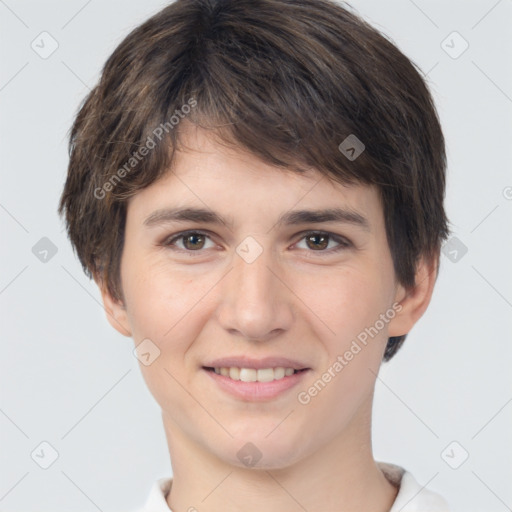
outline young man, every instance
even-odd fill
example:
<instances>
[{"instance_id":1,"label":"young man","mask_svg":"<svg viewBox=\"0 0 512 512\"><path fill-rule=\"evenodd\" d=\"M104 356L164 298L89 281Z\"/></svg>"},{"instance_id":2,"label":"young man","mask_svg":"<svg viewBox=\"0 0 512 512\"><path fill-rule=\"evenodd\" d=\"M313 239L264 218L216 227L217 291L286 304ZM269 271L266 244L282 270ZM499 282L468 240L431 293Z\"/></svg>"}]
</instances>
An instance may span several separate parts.
<instances>
[{"instance_id":1,"label":"young man","mask_svg":"<svg viewBox=\"0 0 512 512\"><path fill-rule=\"evenodd\" d=\"M70 237L86 273L94 278L101 290L109 322L121 333L134 339L146 383L161 408L174 476L155 483L145 511L175 511L447 511L445 500L423 488L402 468L373 461L371 442L371 416L374 387L381 362L392 357L429 304L438 270L440 246L448 232L443 204L446 162L443 136L430 94L416 68L393 44L345 8L325 0L177 0L131 33L107 61L100 81L83 103L72 129L68 175L60 206Z\"/></svg>"}]
</instances>

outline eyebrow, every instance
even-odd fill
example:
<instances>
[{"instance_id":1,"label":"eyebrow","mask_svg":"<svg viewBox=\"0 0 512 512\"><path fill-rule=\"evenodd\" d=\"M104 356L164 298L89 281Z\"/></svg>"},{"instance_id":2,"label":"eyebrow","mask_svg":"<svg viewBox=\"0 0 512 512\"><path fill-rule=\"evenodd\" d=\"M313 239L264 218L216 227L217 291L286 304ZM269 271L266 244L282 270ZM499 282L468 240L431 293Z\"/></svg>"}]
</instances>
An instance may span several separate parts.
<instances>
[{"instance_id":1,"label":"eyebrow","mask_svg":"<svg viewBox=\"0 0 512 512\"><path fill-rule=\"evenodd\" d=\"M281 215L274 226L287 226L314 223L336 222L350 224L360 227L366 231L370 231L370 225L367 219L359 213L353 210L341 208L327 208L329 209L309 210L295 210L287 212ZM203 208L195 208L187 207L185 208L169 208L156 210L146 218L143 224L148 227L151 227L173 222L190 222L222 225L231 229L233 226L233 220L225 217L213 211Z\"/></svg>"}]
</instances>

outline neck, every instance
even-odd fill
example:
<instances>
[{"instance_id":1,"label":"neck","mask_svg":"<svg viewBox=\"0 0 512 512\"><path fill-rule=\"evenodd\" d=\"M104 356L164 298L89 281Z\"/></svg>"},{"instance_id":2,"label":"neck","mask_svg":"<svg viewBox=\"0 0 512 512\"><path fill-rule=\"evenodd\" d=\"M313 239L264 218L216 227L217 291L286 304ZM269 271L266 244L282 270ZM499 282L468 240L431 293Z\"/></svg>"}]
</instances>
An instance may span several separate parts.
<instances>
[{"instance_id":1,"label":"neck","mask_svg":"<svg viewBox=\"0 0 512 512\"><path fill-rule=\"evenodd\" d=\"M283 468L251 469L231 465L219 459L201 445L185 435L181 429L164 414L163 420L172 459L173 475L172 489L167 498L167 502L172 511L229 512L243 510L247 512L282 512L303 510L318 512L327 510L344 511L386 512L390 509L398 491L386 478L373 459L371 448L370 412L365 421L354 422L343 435L337 436L310 455L293 464Z\"/></svg>"}]
</instances>

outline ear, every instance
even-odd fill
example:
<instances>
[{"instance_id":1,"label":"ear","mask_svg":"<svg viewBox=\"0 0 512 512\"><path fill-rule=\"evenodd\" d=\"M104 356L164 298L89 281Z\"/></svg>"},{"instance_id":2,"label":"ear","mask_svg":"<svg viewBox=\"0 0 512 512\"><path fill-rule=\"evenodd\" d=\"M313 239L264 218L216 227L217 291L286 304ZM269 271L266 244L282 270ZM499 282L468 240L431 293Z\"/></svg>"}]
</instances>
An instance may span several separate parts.
<instances>
[{"instance_id":1,"label":"ear","mask_svg":"<svg viewBox=\"0 0 512 512\"><path fill-rule=\"evenodd\" d=\"M111 325L113 327L121 334L128 337L132 337L132 332L127 312L122 300L113 298L103 280L95 275L94 279L100 290L107 319Z\"/></svg>"},{"instance_id":2,"label":"ear","mask_svg":"<svg viewBox=\"0 0 512 512\"><path fill-rule=\"evenodd\" d=\"M400 304L401 308L395 317L389 322L388 331L390 337L402 336L408 333L423 314L429 305L432 295L437 275L439 259L439 254L429 258L422 258L419 263L416 270L414 286L408 289L399 284L395 296L395 301Z\"/></svg>"}]
</instances>

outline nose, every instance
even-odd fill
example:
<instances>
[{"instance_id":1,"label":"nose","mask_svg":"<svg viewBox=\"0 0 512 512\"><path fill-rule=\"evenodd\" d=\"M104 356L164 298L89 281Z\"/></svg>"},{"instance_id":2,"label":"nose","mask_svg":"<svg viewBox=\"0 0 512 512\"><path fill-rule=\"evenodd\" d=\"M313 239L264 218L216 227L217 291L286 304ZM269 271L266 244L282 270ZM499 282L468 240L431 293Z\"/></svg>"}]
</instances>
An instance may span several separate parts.
<instances>
[{"instance_id":1,"label":"nose","mask_svg":"<svg viewBox=\"0 0 512 512\"><path fill-rule=\"evenodd\" d=\"M272 255L270 250L265 250L253 261L249 263L237 254L234 254L233 267L222 282L221 298L217 311L217 317L222 327L232 335L252 341L268 341L290 329L293 321L293 294L288 287L277 267L272 261Z\"/></svg>"}]
</instances>

